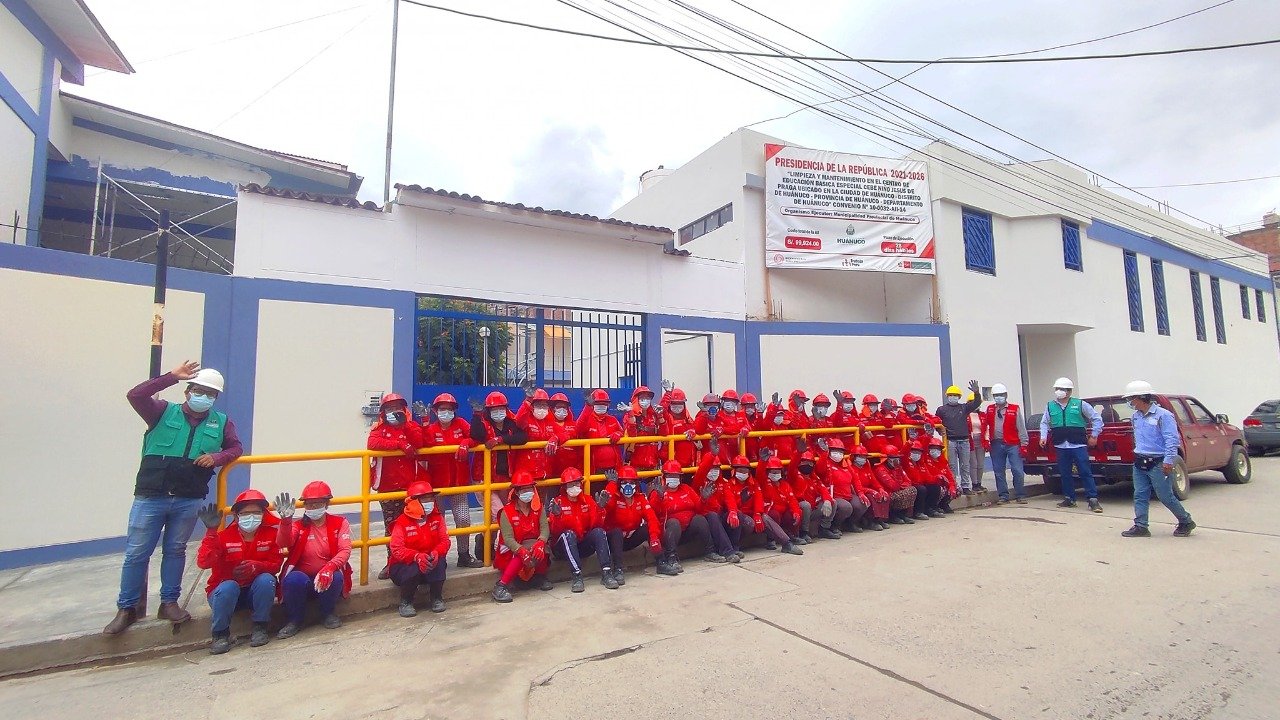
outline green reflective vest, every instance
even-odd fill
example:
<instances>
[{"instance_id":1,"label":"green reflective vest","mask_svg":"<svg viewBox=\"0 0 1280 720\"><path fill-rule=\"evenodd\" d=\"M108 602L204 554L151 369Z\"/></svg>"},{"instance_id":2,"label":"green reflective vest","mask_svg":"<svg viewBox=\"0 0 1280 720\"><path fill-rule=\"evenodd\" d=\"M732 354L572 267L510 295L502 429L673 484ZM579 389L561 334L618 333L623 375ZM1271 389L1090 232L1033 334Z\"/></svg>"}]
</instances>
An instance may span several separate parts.
<instances>
[{"instance_id":1,"label":"green reflective vest","mask_svg":"<svg viewBox=\"0 0 1280 720\"><path fill-rule=\"evenodd\" d=\"M227 419L224 413L211 410L201 423L192 428L180 404L170 403L157 423L144 436L142 459L136 481L134 495L146 497L171 496L193 498L204 498L214 469L198 467L193 461L202 455L216 453L222 450Z\"/></svg>"},{"instance_id":2,"label":"green reflective vest","mask_svg":"<svg viewBox=\"0 0 1280 720\"><path fill-rule=\"evenodd\" d=\"M1051 427L1052 442L1057 443L1066 442L1076 444L1084 444L1087 439L1085 429L1087 425L1082 409L1082 402L1079 398L1070 397L1065 408L1058 401L1050 401L1047 409Z\"/></svg>"}]
</instances>

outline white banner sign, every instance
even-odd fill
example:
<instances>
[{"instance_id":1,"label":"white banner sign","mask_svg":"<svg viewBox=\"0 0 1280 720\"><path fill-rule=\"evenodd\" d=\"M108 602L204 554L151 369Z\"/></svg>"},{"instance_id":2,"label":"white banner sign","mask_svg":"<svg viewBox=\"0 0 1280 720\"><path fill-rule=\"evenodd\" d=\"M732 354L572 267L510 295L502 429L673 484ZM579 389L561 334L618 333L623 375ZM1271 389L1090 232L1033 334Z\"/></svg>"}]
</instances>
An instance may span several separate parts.
<instances>
[{"instance_id":1,"label":"white banner sign","mask_svg":"<svg viewBox=\"0 0 1280 720\"><path fill-rule=\"evenodd\" d=\"M765 169L766 266L772 268L814 268L935 274L934 241L926 163L898 160L766 144Z\"/></svg>"}]
</instances>

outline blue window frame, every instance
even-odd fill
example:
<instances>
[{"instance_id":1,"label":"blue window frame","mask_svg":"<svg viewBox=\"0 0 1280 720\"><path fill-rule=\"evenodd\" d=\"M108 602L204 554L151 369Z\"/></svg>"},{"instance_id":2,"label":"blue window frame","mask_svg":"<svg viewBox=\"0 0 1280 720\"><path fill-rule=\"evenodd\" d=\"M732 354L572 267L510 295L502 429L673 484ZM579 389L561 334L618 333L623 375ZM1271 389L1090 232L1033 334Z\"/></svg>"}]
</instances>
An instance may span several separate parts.
<instances>
[{"instance_id":1,"label":"blue window frame","mask_svg":"<svg viewBox=\"0 0 1280 720\"><path fill-rule=\"evenodd\" d=\"M1255 290L1255 297L1258 322L1266 322L1266 317L1264 301L1266 294L1260 290Z\"/></svg>"},{"instance_id":2,"label":"blue window frame","mask_svg":"<svg viewBox=\"0 0 1280 720\"><path fill-rule=\"evenodd\" d=\"M1215 324L1215 334L1217 343L1222 344L1226 344L1226 333L1221 292L1220 278L1210 276L1211 299L1213 315Z\"/></svg>"},{"instance_id":3,"label":"blue window frame","mask_svg":"<svg viewBox=\"0 0 1280 720\"><path fill-rule=\"evenodd\" d=\"M1249 296L1248 287L1240 284L1239 289L1242 316L1246 321L1251 319L1251 300Z\"/></svg>"},{"instance_id":4,"label":"blue window frame","mask_svg":"<svg viewBox=\"0 0 1280 720\"><path fill-rule=\"evenodd\" d=\"M1195 271L1190 271L1190 276L1193 314L1195 326L1196 338L1199 341L1207 341L1207 336L1205 323L1201 282L1199 273Z\"/></svg>"},{"instance_id":5,"label":"blue window frame","mask_svg":"<svg viewBox=\"0 0 1280 720\"><path fill-rule=\"evenodd\" d=\"M1157 329L1160 335L1167 336L1171 335L1169 321L1167 296L1163 266L1163 261L1152 257L1151 261L1151 273L1155 302Z\"/></svg>"},{"instance_id":6,"label":"blue window frame","mask_svg":"<svg viewBox=\"0 0 1280 720\"><path fill-rule=\"evenodd\" d=\"M1080 229L1077 223L1066 220L1061 220L1064 265L1067 270L1083 271L1082 253L1080 237Z\"/></svg>"},{"instance_id":7,"label":"blue window frame","mask_svg":"<svg viewBox=\"0 0 1280 720\"><path fill-rule=\"evenodd\" d=\"M994 243L991 214L965 208L962 212L963 234L966 268L974 271L992 275L996 274Z\"/></svg>"},{"instance_id":8,"label":"blue window frame","mask_svg":"<svg viewBox=\"0 0 1280 720\"><path fill-rule=\"evenodd\" d=\"M1138 332L1144 332L1144 323L1137 258L1136 254L1131 251L1124 251L1124 269L1126 285L1127 299L1131 330Z\"/></svg>"}]
</instances>

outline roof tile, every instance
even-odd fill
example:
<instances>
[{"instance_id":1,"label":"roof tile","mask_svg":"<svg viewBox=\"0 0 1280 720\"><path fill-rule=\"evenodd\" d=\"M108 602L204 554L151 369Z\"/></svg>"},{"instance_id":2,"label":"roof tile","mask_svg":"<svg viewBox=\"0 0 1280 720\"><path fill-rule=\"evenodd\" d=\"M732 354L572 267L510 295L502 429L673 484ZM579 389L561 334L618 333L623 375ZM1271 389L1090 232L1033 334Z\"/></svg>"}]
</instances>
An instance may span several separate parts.
<instances>
[{"instance_id":1,"label":"roof tile","mask_svg":"<svg viewBox=\"0 0 1280 720\"><path fill-rule=\"evenodd\" d=\"M243 191L277 197L302 200L322 203L354 209L362 209L381 213L382 207L371 201L360 202L354 198L341 196L303 192L261 185L256 183L239 184L239 189Z\"/></svg>"},{"instance_id":2,"label":"roof tile","mask_svg":"<svg viewBox=\"0 0 1280 720\"><path fill-rule=\"evenodd\" d=\"M592 215L553 209L545 209L539 206L531 207L521 203L510 203L484 199L479 196L421 186L416 184L408 185L398 183L393 186L398 189L450 198L507 208L561 217L583 220L639 230L660 232L669 234L674 233L671 229L659 226L641 224L609 218L603 218Z\"/></svg>"}]
</instances>

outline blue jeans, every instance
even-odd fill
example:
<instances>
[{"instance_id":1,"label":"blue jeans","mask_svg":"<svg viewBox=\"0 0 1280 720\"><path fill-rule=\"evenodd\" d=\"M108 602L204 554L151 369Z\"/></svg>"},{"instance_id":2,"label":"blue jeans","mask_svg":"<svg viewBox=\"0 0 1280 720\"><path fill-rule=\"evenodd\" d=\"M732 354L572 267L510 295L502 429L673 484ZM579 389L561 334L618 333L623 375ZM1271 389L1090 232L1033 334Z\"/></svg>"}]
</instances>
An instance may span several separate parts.
<instances>
[{"instance_id":1,"label":"blue jeans","mask_svg":"<svg viewBox=\"0 0 1280 720\"><path fill-rule=\"evenodd\" d=\"M160 497L135 497L129 516L119 595L117 603L119 609L134 608L141 600L148 573L150 557L163 535L160 597L162 602L175 602L179 600L186 559L186 547L197 520L197 513L204 500L200 498Z\"/></svg>"},{"instance_id":2,"label":"blue jeans","mask_svg":"<svg viewBox=\"0 0 1280 720\"><path fill-rule=\"evenodd\" d=\"M1173 492L1171 478L1163 472L1162 466L1158 465L1147 471L1142 470L1135 465L1133 469L1134 502L1135 510L1135 525L1146 528L1149 523L1149 502L1152 488L1158 498L1172 513L1180 523L1191 523L1191 517Z\"/></svg>"},{"instance_id":3,"label":"blue jeans","mask_svg":"<svg viewBox=\"0 0 1280 720\"><path fill-rule=\"evenodd\" d=\"M1079 478L1083 485L1088 499L1094 500L1098 498L1098 490L1091 471L1087 447L1069 448L1060 448L1056 448L1058 469L1062 482L1062 490L1065 498L1074 501L1076 498L1075 483L1072 471L1073 464L1078 470Z\"/></svg>"},{"instance_id":4,"label":"blue jeans","mask_svg":"<svg viewBox=\"0 0 1280 720\"><path fill-rule=\"evenodd\" d=\"M1012 471L1015 494L1017 498L1026 498L1025 488L1024 490L1025 478L1023 459L1018 445L1008 445L1002 442L994 441L991 446L990 454L999 497L1006 500L1010 497L1005 475L1006 465Z\"/></svg>"},{"instance_id":5,"label":"blue jeans","mask_svg":"<svg viewBox=\"0 0 1280 720\"><path fill-rule=\"evenodd\" d=\"M344 577L341 571L335 571L329 588L323 592L317 592L314 588L312 577L298 570L292 570L284 577L282 589L282 599L288 621L301 626L303 620L307 601L312 598L316 599L322 617L327 617L334 614L337 602L341 595L344 585Z\"/></svg>"},{"instance_id":6,"label":"blue jeans","mask_svg":"<svg viewBox=\"0 0 1280 720\"><path fill-rule=\"evenodd\" d=\"M254 579L248 588L242 588L235 580L226 580L220 583L208 597L212 612L212 631L215 635L228 631L232 615L236 611L247 607L251 608L251 618L256 623L267 623L270 619L271 609L275 599L276 580L274 576L268 573L262 573Z\"/></svg>"}]
</instances>

